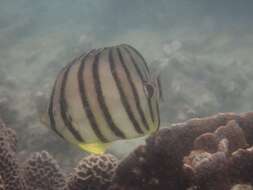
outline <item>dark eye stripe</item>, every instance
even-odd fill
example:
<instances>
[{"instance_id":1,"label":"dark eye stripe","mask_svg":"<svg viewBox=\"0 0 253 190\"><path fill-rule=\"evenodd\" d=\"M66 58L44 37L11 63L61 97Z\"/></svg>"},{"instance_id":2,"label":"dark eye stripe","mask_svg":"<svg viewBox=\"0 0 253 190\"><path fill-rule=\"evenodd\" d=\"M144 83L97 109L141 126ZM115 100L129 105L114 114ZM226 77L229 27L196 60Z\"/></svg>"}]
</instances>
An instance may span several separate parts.
<instances>
[{"instance_id":1,"label":"dark eye stripe","mask_svg":"<svg viewBox=\"0 0 253 190\"><path fill-rule=\"evenodd\" d=\"M146 83L148 84L145 84L144 88L145 88L146 93L148 97L148 98L152 98L154 94L154 87L150 84Z\"/></svg>"},{"instance_id":2,"label":"dark eye stripe","mask_svg":"<svg viewBox=\"0 0 253 190\"><path fill-rule=\"evenodd\" d=\"M60 104L61 116L63 120L64 124L68 129L74 137L74 138L80 142L84 142L84 140L77 130L75 128L73 125L71 120L72 120L68 114L68 105L65 96L66 82L67 84L68 75L72 65L76 62L74 61L66 67L66 69L63 74L62 84L60 90Z\"/></svg>"},{"instance_id":3,"label":"dark eye stripe","mask_svg":"<svg viewBox=\"0 0 253 190\"><path fill-rule=\"evenodd\" d=\"M127 113L129 119L132 123L137 133L142 134L144 133L140 127L132 111L126 96L124 93L123 89L122 84L119 77L118 78L118 73L116 71L116 65L113 56L113 48L110 48L109 57L110 66L111 72L117 87L119 92L121 101L125 110ZM121 64L123 65L122 61Z\"/></svg>"},{"instance_id":4,"label":"dark eye stripe","mask_svg":"<svg viewBox=\"0 0 253 190\"><path fill-rule=\"evenodd\" d=\"M134 98L136 105L138 111L141 118L142 122L144 126L148 131L149 127L149 126L146 119L144 115L144 113L141 106L140 101L139 94L138 96L137 90L132 78L131 74L128 69L126 65L121 52L119 48L117 48L118 56L119 54L120 61L125 71L127 78L128 81L131 87L134 97Z\"/></svg>"},{"instance_id":5,"label":"dark eye stripe","mask_svg":"<svg viewBox=\"0 0 253 190\"><path fill-rule=\"evenodd\" d=\"M124 48L126 52L127 52L130 57L131 61L133 64L138 74L139 75L142 82L143 87L145 84L144 78L138 66L137 65L136 61L133 57L130 51L126 48ZM150 98L146 98L148 103L148 106L150 114L152 121L153 123L154 121L154 115L151 103L151 99Z\"/></svg>"},{"instance_id":6,"label":"dark eye stripe","mask_svg":"<svg viewBox=\"0 0 253 190\"><path fill-rule=\"evenodd\" d=\"M78 77L79 91L82 103L83 108L85 111L86 115L93 130L98 139L102 142L108 142L108 141L105 136L104 136L100 130L95 118L94 114L91 110L91 109L87 96L85 84L84 80L84 76L85 64L88 57L88 55L83 59L82 59L78 72ZM94 62L96 61L96 57L95 59ZM98 55L95 56L97 57Z\"/></svg>"},{"instance_id":7,"label":"dark eye stripe","mask_svg":"<svg viewBox=\"0 0 253 190\"><path fill-rule=\"evenodd\" d=\"M126 137L122 131L117 127L112 118L108 108L106 104L103 92L101 86L100 78L99 73L99 63L100 65L99 59L99 55L101 54L97 54L95 57L95 59L93 65L93 76L95 84L94 84L95 86L97 98L99 105L104 115L106 121L111 131L117 136L125 139ZM102 51L101 53L103 53Z\"/></svg>"}]
</instances>

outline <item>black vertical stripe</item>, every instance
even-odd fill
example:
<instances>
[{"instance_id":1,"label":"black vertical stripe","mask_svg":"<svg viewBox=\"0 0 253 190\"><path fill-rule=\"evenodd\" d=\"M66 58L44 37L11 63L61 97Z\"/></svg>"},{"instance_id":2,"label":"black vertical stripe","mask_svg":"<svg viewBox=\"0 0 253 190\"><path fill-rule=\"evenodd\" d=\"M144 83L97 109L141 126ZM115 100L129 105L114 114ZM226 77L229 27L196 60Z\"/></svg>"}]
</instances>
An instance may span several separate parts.
<instances>
[{"instance_id":1,"label":"black vertical stripe","mask_svg":"<svg viewBox=\"0 0 253 190\"><path fill-rule=\"evenodd\" d=\"M48 109L48 113L50 121L50 128L51 126L52 130L56 132L56 134L57 134L62 138L64 138L60 132L58 132L58 130L56 128L56 124L53 111L53 104L54 106L53 100L55 95L56 85L56 81L55 84L54 84L50 99L49 107Z\"/></svg>"},{"instance_id":2,"label":"black vertical stripe","mask_svg":"<svg viewBox=\"0 0 253 190\"><path fill-rule=\"evenodd\" d=\"M49 105L48 112L49 117L50 121L50 126L54 132L55 131L60 137L64 138L62 134L61 133L57 131L55 118L54 117L53 107L54 105L54 99L56 87L56 84L58 80L58 77L55 82L51 93ZM68 65L66 66L61 70L59 75L58 75L59 77L61 73L64 72L65 68L69 66ZM76 59L75 59L70 63L68 64L72 64L83 55L81 55L81 56Z\"/></svg>"},{"instance_id":3,"label":"black vertical stripe","mask_svg":"<svg viewBox=\"0 0 253 190\"><path fill-rule=\"evenodd\" d=\"M99 73L99 63L100 65L99 59L100 55L102 52L102 51L96 55L94 60L93 67L93 78L94 80L97 98L99 105L104 115L106 121L111 131L117 136L121 138L126 138L125 134L117 127L112 118L108 108L105 101L103 92L101 86L100 78Z\"/></svg>"},{"instance_id":4,"label":"black vertical stripe","mask_svg":"<svg viewBox=\"0 0 253 190\"><path fill-rule=\"evenodd\" d=\"M119 48L117 48L117 51L119 56L120 62L122 65L126 74L127 78L128 81L130 85L134 96L134 101L135 99L137 109L141 117L142 122L144 126L148 131L149 127L149 126L146 119L144 115L144 113L141 107L139 95L138 95L136 87L134 83L130 72L129 71L129 70L126 65L121 52Z\"/></svg>"},{"instance_id":5,"label":"black vertical stripe","mask_svg":"<svg viewBox=\"0 0 253 190\"><path fill-rule=\"evenodd\" d=\"M116 67L115 62L113 58L113 53L112 55L113 48L110 48L109 57L110 66L111 72L117 87L119 92L121 101L122 101L123 106L125 110L126 111L130 121L131 121L134 127L137 132L142 134L144 133L140 127L136 119L135 118L130 106L127 100L127 98L125 94L124 93L122 85L119 76L118 78L118 73L116 71Z\"/></svg>"},{"instance_id":6,"label":"black vertical stripe","mask_svg":"<svg viewBox=\"0 0 253 190\"><path fill-rule=\"evenodd\" d=\"M163 94L161 85L160 76L157 78L157 82L159 90L159 97L162 101L163 99Z\"/></svg>"},{"instance_id":7,"label":"black vertical stripe","mask_svg":"<svg viewBox=\"0 0 253 190\"><path fill-rule=\"evenodd\" d=\"M84 57L81 62L78 72L78 77L79 91L82 103L83 108L85 111L86 115L93 130L98 139L102 142L108 142L108 141L105 137L101 132L97 123L94 115L91 109L87 96L85 84L84 79L84 74L85 64L88 57L92 52L94 53L94 51L92 51L91 52Z\"/></svg>"},{"instance_id":8,"label":"black vertical stripe","mask_svg":"<svg viewBox=\"0 0 253 190\"><path fill-rule=\"evenodd\" d=\"M136 49L129 45L126 45L126 46L136 53L140 58L142 61L145 68L145 72L146 70L145 74L148 76L150 76L150 72L151 73L147 64L146 60L144 58Z\"/></svg>"},{"instance_id":9,"label":"black vertical stripe","mask_svg":"<svg viewBox=\"0 0 253 190\"><path fill-rule=\"evenodd\" d=\"M137 63L136 61L133 57L130 51L126 48L124 48L129 55L132 62L138 74L139 75L142 82L143 87L145 85L145 81L143 76L141 72L139 66L138 68ZM146 97L148 102L149 111L151 116L152 122L154 122L154 114L151 103L151 99L148 97Z\"/></svg>"},{"instance_id":10,"label":"black vertical stripe","mask_svg":"<svg viewBox=\"0 0 253 190\"><path fill-rule=\"evenodd\" d=\"M60 106L61 114L63 121L65 125L74 137L74 138L80 142L84 142L84 140L77 130L74 127L71 120L70 115L66 114L68 113L68 106L66 101L65 94L66 84L69 72L71 67L75 61L74 61L66 67L66 69L63 74L62 84L60 90Z\"/></svg>"},{"instance_id":11,"label":"black vertical stripe","mask_svg":"<svg viewBox=\"0 0 253 190\"><path fill-rule=\"evenodd\" d=\"M160 126L160 114L159 103L160 102L156 101L156 105L157 117L158 120L157 129L158 130Z\"/></svg>"}]
</instances>

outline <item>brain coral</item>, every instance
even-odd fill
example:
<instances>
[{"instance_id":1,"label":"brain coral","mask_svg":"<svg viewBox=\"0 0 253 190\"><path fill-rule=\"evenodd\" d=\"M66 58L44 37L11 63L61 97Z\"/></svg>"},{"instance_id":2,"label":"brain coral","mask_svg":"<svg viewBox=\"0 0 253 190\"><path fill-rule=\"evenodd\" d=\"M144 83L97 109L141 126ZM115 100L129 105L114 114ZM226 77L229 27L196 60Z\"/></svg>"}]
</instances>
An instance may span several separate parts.
<instances>
[{"instance_id":1,"label":"brain coral","mask_svg":"<svg viewBox=\"0 0 253 190\"><path fill-rule=\"evenodd\" d=\"M100 188L103 189L111 182L114 175L115 170L118 164L118 162L117 158L110 154L106 154L102 155L90 155L82 159L74 170L74 172L70 175L69 180L69 189L81 190L85 187L89 188L91 187L94 189Z\"/></svg>"},{"instance_id":2,"label":"brain coral","mask_svg":"<svg viewBox=\"0 0 253 190\"><path fill-rule=\"evenodd\" d=\"M30 190L62 190L65 186L65 177L63 173L61 171L57 163L48 152L44 151L40 152L33 153L24 163L23 166L23 175L26 183Z\"/></svg>"},{"instance_id":3,"label":"brain coral","mask_svg":"<svg viewBox=\"0 0 253 190\"><path fill-rule=\"evenodd\" d=\"M11 129L6 127L5 126L1 120L0 122L0 171L0 175L5 185L5 190L26 190L25 185L21 175L20 174L18 163L16 156L15 149L16 151L16 142L17 144L15 132Z\"/></svg>"}]
</instances>

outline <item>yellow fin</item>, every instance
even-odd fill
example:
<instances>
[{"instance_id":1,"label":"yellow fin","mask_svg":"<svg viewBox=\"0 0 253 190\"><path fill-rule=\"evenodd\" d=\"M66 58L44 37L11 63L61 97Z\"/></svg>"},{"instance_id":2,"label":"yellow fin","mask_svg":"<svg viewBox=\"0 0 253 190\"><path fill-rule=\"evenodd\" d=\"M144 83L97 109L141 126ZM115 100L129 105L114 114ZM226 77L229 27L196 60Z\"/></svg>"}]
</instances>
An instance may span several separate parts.
<instances>
[{"instance_id":1,"label":"yellow fin","mask_svg":"<svg viewBox=\"0 0 253 190\"><path fill-rule=\"evenodd\" d=\"M84 150L90 153L96 154L100 154L100 155L104 153L107 148L110 144L111 143L97 143L89 144L82 143L78 144L79 147Z\"/></svg>"}]
</instances>

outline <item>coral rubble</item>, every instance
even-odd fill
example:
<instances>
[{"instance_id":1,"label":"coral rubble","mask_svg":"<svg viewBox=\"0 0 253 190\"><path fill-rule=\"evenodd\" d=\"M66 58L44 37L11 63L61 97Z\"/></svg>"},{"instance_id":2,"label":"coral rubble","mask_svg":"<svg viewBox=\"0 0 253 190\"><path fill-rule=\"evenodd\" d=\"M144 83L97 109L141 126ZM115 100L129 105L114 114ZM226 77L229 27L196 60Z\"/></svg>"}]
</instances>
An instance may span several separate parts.
<instances>
[{"instance_id":1,"label":"coral rubble","mask_svg":"<svg viewBox=\"0 0 253 190\"><path fill-rule=\"evenodd\" d=\"M69 175L62 171L57 162L48 152L44 151L31 154L23 163L19 161L16 151L16 147L17 143L15 131L7 127L0 120L0 189L7 190L115 190L165 190L169 189L180 190L192 189L203 190L224 190L235 189L233 186L237 184L253 184L253 112L242 114L226 113L204 118L200 118L192 119L184 123L180 123L174 124L170 127L161 129L156 133L148 138L145 145L141 145L137 148L125 158L119 162L117 158L110 154L98 155L90 155L81 159L77 165Z\"/></svg>"}]
</instances>

